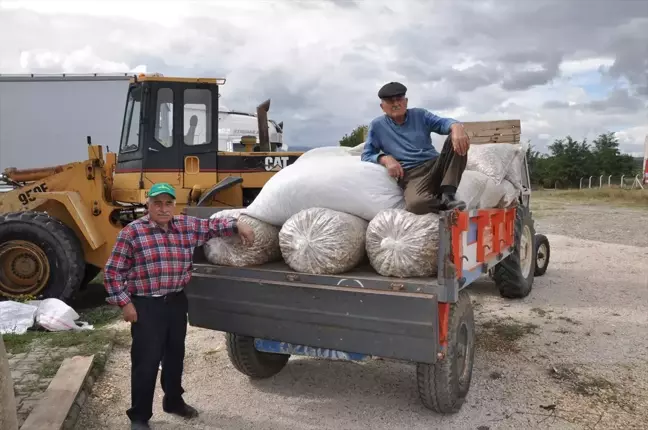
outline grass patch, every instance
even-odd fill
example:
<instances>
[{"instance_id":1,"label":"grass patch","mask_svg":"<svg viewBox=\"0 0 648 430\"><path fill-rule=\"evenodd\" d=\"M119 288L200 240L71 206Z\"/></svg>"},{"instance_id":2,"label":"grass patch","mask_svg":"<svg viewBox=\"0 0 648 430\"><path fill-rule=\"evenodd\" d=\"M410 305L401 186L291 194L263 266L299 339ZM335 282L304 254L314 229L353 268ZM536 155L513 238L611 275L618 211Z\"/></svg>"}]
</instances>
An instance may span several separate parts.
<instances>
[{"instance_id":1,"label":"grass patch","mask_svg":"<svg viewBox=\"0 0 648 430\"><path fill-rule=\"evenodd\" d=\"M492 352L519 352L518 341L525 336L529 334L534 334L536 329L540 326L532 323L522 323L511 320L491 320L482 324L482 332L477 334L476 341L479 347Z\"/></svg>"},{"instance_id":2,"label":"grass patch","mask_svg":"<svg viewBox=\"0 0 648 430\"><path fill-rule=\"evenodd\" d=\"M644 208L648 207L648 189L633 189L635 190L616 188L596 188L598 189L568 190L541 190L533 191L531 200L537 199L556 200L562 200L566 203L575 202L582 204L612 204L622 206L637 208ZM546 202L539 202L541 210L546 204Z\"/></svg>"}]
</instances>

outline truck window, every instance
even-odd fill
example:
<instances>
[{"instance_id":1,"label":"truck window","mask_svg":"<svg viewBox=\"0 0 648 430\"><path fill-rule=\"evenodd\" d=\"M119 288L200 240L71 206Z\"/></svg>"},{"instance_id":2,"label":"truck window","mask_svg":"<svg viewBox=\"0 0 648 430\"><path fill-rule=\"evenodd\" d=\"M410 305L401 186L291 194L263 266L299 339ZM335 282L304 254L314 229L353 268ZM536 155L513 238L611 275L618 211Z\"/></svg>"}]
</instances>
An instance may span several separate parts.
<instances>
[{"instance_id":1,"label":"truck window","mask_svg":"<svg viewBox=\"0 0 648 430\"><path fill-rule=\"evenodd\" d=\"M173 90L169 88L161 88L157 94L157 109L156 118L155 139L162 145L168 148L173 145Z\"/></svg>"},{"instance_id":2,"label":"truck window","mask_svg":"<svg viewBox=\"0 0 648 430\"><path fill-rule=\"evenodd\" d=\"M186 145L199 145L211 143L211 91L207 89L187 89L184 93L184 141Z\"/></svg>"},{"instance_id":3,"label":"truck window","mask_svg":"<svg viewBox=\"0 0 648 430\"><path fill-rule=\"evenodd\" d=\"M120 146L120 153L136 151L139 147L139 135L140 113L140 108L141 104L140 99L141 90L137 88L130 90L127 107L125 114Z\"/></svg>"}]
</instances>

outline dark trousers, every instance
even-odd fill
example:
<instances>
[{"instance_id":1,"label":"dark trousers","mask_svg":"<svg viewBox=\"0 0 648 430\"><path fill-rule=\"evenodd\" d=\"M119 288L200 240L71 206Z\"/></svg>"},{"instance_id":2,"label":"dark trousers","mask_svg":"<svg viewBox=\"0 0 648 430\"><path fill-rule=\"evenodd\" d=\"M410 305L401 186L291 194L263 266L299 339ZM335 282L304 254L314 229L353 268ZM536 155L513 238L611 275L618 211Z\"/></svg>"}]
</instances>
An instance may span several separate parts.
<instances>
[{"instance_id":1,"label":"dark trousers","mask_svg":"<svg viewBox=\"0 0 648 430\"><path fill-rule=\"evenodd\" d=\"M400 184L404 191L404 197L407 210L416 214L423 214L433 212L438 213L441 209L440 194L446 190L454 192L458 186L467 163L467 155L461 156L454 151L450 136L445 140L441 153L437 158L405 171L404 177Z\"/></svg>"},{"instance_id":2,"label":"dark trousers","mask_svg":"<svg viewBox=\"0 0 648 430\"><path fill-rule=\"evenodd\" d=\"M183 391L181 384L185 351L185 342L187 327L188 302L184 292L158 297L141 297L135 296L131 299L137 311L137 321L131 324L132 345L131 350L131 408L126 412L130 420L147 422L152 416L152 409L155 385L160 363L162 361L161 385L165 395L163 400L165 408L175 408L183 403L182 397Z\"/></svg>"}]
</instances>

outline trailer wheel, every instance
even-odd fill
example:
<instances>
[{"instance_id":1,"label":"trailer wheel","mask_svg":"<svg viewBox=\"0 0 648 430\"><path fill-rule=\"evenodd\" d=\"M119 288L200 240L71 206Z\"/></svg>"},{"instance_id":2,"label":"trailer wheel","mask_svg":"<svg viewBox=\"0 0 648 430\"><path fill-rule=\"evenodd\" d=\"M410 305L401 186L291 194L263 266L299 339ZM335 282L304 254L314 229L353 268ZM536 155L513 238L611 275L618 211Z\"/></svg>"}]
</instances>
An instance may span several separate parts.
<instances>
[{"instance_id":1,"label":"trailer wheel","mask_svg":"<svg viewBox=\"0 0 648 430\"><path fill-rule=\"evenodd\" d=\"M550 255L550 247L548 239L545 235L541 234L535 234L535 253L536 251L535 263L534 276L540 276L544 275L547 269L549 263Z\"/></svg>"},{"instance_id":2,"label":"trailer wheel","mask_svg":"<svg viewBox=\"0 0 648 430\"><path fill-rule=\"evenodd\" d=\"M24 295L40 298L57 298L63 301L69 301L81 283L85 274L85 263L82 247L73 230L60 221L43 212L26 211L0 215L0 295L11 298L17 298Z\"/></svg>"},{"instance_id":3,"label":"trailer wheel","mask_svg":"<svg viewBox=\"0 0 648 430\"><path fill-rule=\"evenodd\" d=\"M493 278L499 290L501 296L507 298L524 298L531 292L534 278L535 256L535 248L534 244L535 230L533 221L524 207L519 206L516 211L513 252L494 267Z\"/></svg>"},{"instance_id":4,"label":"trailer wheel","mask_svg":"<svg viewBox=\"0 0 648 430\"><path fill-rule=\"evenodd\" d=\"M254 379L265 379L273 376L281 371L288 361L290 356L286 354L278 354L268 353L256 350L253 337L239 335L231 333L226 334L228 355L231 362L238 371Z\"/></svg>"},{"instance_id":5,"label":"trailer wheel","mask_svg":"<svg viewBox=\"0 0 648 430\"><path fill-rule=\"evenodd\" d=\"M417 379L419 396L424 406L438 413L445 414L455 413L460 410L469 391L472 375L475 347L475 334L474 315L471 300L467 291L463 290L459 292L459 300L450 306L448 329L448 343L445 357L434 364L417 363Z\"/></svg>"}]
</instances>

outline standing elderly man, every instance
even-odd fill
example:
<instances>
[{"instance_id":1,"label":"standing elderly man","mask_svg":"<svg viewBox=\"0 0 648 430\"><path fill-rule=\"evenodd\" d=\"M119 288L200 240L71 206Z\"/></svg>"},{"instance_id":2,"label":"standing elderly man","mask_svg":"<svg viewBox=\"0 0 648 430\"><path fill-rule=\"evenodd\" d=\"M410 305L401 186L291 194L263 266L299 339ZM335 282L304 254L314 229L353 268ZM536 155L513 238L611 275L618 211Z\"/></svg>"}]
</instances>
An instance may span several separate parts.
<instances>
[{"instance_id":1,"label":"standing elderly man","mask_svg":"<svg viewBox=\"0 0 648 430\"><path fill-rule=\"evenodd\" d=\"M454 197L467 163L467 154L469 147L469 139L462 126L457 120L440 117L423 108L407 108L408 99L405 97L407 89L402 83L390 82L379 90L380 105L385 115L376 118L370 123L363 153L361 157L363 161L378 163L386 167L390 175L396 179L404 190L404 197L407 211L420 214L455 208L464 209L466 204ZM448 135L440 155L432 144L430 134L434 132L443 135Z\"/></svg>"},{"instance_id":2,"label":"standing elderly man","mask_svg":"<svg viewBox=\"0 0 648 430\"><path fill-rule=\"evenodd\" d=\"M167 183L157 183L151 187L147 204L148 214L124 227L119 234L104 271L105 287L108 293L107 302L122 307L124 320L131 323L131 408L126 412L131 421L131 429L149 429L148 422L152 416L152 407L156 380L160 362L162 362L161 385L164 391L163 410L187 418L198 416L196 409L186 404L182 398L183 390L181 385L187 325L188 302L183 290L189 280L194 248L203 244L211 238L238 234L243 242L248 245L254 242L254 234L251 227L234 219L202 219L194 217L174 215L176 191Z\"/></svg>"}]
</instances>

